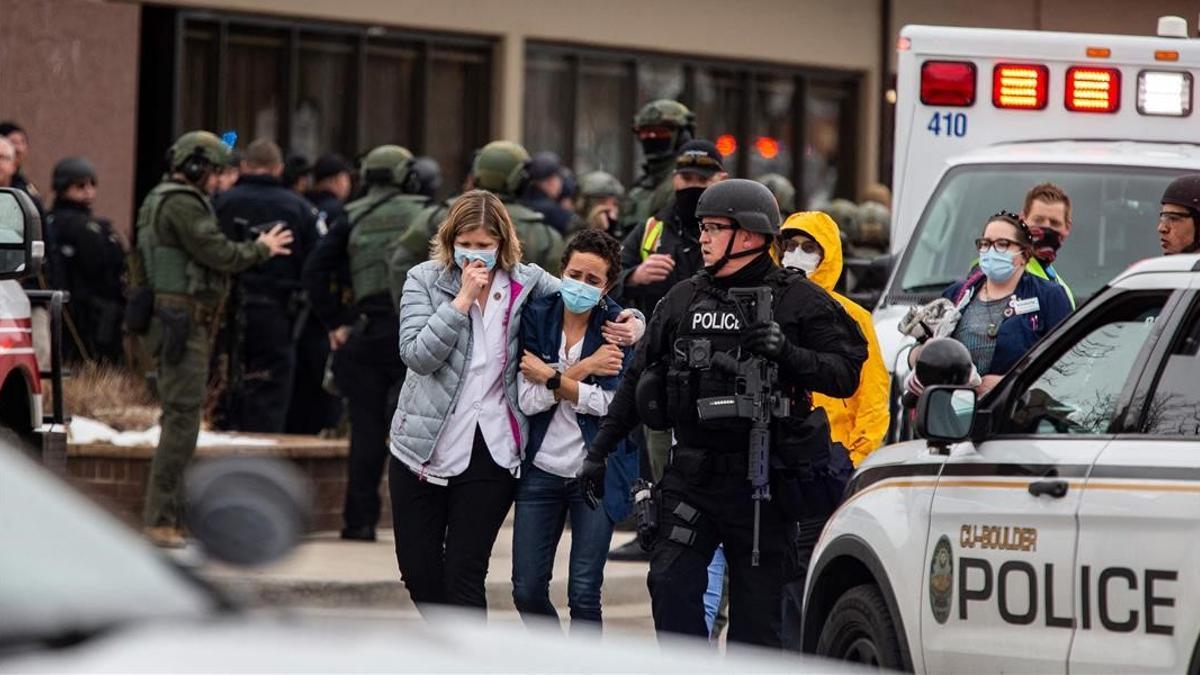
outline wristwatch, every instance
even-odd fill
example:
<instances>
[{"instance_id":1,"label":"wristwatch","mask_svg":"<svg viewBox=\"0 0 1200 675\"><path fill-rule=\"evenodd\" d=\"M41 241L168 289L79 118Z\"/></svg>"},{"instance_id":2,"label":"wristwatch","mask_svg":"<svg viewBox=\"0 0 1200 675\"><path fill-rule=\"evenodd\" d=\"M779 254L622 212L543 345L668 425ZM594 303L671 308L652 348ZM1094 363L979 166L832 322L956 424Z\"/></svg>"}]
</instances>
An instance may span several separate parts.
<instances>
[{"instance_id":1,"label":"wristwatch","mask_svg":"<svg viewBox=\"0 0 1200 675\"><path fill-rule=\"evenodd\" d=\"M558 390L561 385L561 372L555 372L555 374L548 379L545 384L546 388L552 391Z\"/></svg>"}]
</instances>

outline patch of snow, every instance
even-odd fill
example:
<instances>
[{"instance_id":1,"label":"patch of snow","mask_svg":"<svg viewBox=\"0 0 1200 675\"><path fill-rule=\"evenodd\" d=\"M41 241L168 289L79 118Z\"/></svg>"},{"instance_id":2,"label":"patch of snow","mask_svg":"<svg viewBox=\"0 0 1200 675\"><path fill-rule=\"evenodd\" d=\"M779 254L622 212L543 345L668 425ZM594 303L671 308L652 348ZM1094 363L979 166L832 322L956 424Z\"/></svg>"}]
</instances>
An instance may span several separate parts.
<instances>
[{"instance_id":1,"label":"patch of snow","mask_svg":"<svg viewBox=\"0 0 1200 675\"><path fill-rule=\"evenodd\" d=\"M84 417L74 416L67 429L69 443L77 444L106 443L121 447L157 446L161 432L161 427L157 425L147 430L120 432L101 422ZM236 446L269 446L278 445L275 439L242 436L234 433L227 433L200 431L197 447Z\"/></svg>"}]
</instances>

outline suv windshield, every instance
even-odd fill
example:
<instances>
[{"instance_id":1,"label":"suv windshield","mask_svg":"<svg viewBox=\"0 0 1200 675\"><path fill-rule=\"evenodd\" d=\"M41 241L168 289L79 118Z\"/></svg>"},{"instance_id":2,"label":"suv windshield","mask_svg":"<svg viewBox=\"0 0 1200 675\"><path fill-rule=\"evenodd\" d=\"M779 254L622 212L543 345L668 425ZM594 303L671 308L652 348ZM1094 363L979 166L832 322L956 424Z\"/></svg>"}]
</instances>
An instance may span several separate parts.
<instances>
[{"instance_id":1,"label":"suv windshield","mask_svg":"<svg viewBox=\"0 0 1200 675\"><path fill-rule=\"evenodd\" d=\"M217 601L146 542L5 443L0 443L0 580L0 658L8 648L28 642L52 642L64 636L86 634L138 620L168 617L193 617L213 611Z\"/></svg>"},{"instance_id":2,"label":"suv windshield","mask_svg":"<svg viewBox=\"0 0 1200 675\"><path fill-rule=\"evenodd\" d=\"M1070 287L1080 304L1131 263L1161 254L1156 227L1161 197L1166 186L1181 171L1115 166L1033 165L968 165L953 169L944 177L921 218L902 261L891 296L916 296L920 301L937 296L946 286L964 277L977 255L972 241L979 237L986 219L1000 210L1020 212L1026 192L1037 183L1052 182L1063 188L1072 201L1072 229L1054 267Z\"/></svg>"}]
</instances>

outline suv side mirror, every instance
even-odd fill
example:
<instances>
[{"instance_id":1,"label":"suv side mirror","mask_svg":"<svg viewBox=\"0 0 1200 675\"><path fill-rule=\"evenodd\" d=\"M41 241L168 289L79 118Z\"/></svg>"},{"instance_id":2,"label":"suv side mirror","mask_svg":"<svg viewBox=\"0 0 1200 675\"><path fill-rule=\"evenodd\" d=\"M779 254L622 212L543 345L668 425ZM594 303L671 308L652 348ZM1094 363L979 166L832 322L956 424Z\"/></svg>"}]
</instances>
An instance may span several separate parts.
<instances>
[{"instance_id":1,"label":"suv side mirror","mask_svg":"<svg viewBox=\"0 0 1200 675\"><path fill-rule=\"evenodd\" d=\"M966 440L970 435L975 415L976 393L971 387L944 385L927 386L918 403L916 425L918 435L937 445L945 445Z\"/></svg>"},{"instance_id":2,"label":"suv side mirror","mask_svg":"<svg viewBox=\"0 0 1200 675\"><path fill-rule=\"evenodd\" d=\"M0 279L15 279L24 277L34 272L44 256L44 246L41 236L41 221L40 216L31 198L23 191L11 188L0 188Z\"/></svg>"}]
</instances>

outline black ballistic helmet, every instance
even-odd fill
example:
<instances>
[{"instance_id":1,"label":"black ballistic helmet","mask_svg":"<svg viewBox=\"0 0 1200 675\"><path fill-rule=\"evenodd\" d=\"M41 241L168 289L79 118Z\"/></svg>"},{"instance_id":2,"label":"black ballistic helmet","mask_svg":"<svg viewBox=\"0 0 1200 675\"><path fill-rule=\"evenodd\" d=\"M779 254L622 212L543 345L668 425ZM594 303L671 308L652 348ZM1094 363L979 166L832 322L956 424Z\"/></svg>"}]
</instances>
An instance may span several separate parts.
<instances>
[{"instance_id":1,"label":"black ballistic helmet","mask_svg":"<svg viewBox=\"0 0 1200 675\"><path fill-rule=\"evenodd\" d=\"M73 184L90 180L92 183L98 182L97 172L93 164L88 158L80 156L64 158L55 165L52 177L52 187L55 192L61 192Z\"/></svg>"},{"instance_id":2,"label":"black ballistic helmet","mask_svg":"<svg viewBox=\"0 0 1200 675\"><path fill-rule=\"evenodd\" d=\"M726 217L732 219L740 229L773 237L777 236L780 231L781 216L778 205L774 196L767 187L755 181L744 179L729 179L717 183L709 187L701 194L695 213L697 218L709 217Z\"/></svg>"},{"instance_id":3,"label":"black ballistic helmet","mask_svg":"<svg viewBox=\"0 0 1200 675\"><path fill-rule=\"evenodd\" d=\"M915 369L917 378L923 386L940 385L965 385L969 382L973 364L970 353L962 343L950 337L933 338L927 342L918 357Z\"/></svg>"}]
</instances>

